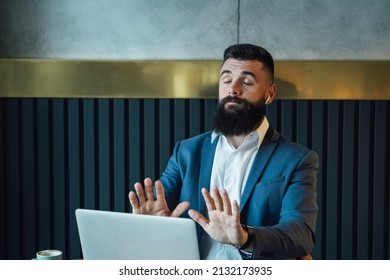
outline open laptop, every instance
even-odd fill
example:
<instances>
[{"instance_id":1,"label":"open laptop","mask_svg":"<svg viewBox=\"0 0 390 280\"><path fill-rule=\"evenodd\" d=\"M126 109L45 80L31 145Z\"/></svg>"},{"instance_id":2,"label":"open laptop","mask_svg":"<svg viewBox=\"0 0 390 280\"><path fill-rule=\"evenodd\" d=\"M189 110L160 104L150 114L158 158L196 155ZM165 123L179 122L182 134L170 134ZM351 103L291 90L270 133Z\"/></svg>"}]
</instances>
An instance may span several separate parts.
<instances>
[{"instance_id":1,"label":"open laptop","mask_svg":"<svg viewBox=\"0 0 390 280\"><path fill-rule=\"evenodd\" d=\"M96 210L82 209L77 209L75 212L83 256L85 260L152 260L194 260L199 259L199 253L195 222L187 218L178 218L158 216L144 215Z\"/></svg>"}]
</instances>

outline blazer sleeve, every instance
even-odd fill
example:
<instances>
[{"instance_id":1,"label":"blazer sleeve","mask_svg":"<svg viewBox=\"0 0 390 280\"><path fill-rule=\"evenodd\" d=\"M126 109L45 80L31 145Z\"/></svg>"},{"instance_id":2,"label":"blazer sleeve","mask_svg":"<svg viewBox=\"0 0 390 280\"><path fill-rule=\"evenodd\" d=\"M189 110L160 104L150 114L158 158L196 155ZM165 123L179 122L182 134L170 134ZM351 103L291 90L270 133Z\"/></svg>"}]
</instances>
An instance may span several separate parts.
<instances>
[{"instance_id":1,"label":"blazer sleeve","mask_svg":"<svg viewBox=\"0 0 390 280\"><path fill-rule=\"evenodd\" d=\"M310 150L300 161L290 176L286 178L286 186L282 201L279 221L276 225L259 227L255 228L254 233L254 251L252 255L252 259L292 259L304 256L310 254L315 244L315 230L318 207L316 202L317 194L316 190L317 176L319 165L319 160L317 154ZM246 254L242 256L246 259Z\"/></svg>"},{"instance_id":2,"label":"blazer sleeve","mask_svg":"<svg viewBox=\"0 0 390 280\"><path fill-rule=\"evenodd\" d=\"M181 143L179 140L175 145L173 152L162 175L160 179L164 187L165 196L169 209L172 210L176 207L179 202L180 194L182 187L182 178L178 161L179 155L178 157L179 148Z\"/></svg>"}]
</instances>

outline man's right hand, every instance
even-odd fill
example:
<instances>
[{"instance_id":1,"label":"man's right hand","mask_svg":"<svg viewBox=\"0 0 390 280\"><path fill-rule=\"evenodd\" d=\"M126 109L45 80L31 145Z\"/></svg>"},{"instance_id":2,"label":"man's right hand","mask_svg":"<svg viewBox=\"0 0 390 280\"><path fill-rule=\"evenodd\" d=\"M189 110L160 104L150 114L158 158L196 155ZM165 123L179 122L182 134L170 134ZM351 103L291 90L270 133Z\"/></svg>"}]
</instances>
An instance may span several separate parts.
<instances>
[{"instance_id":1,"label":"man's right hand","mask_svg":"<svg viewBox=\"0 0 390 280\"><path fill-rule=\"evenodd\" d=\"M186 201L179 203L173 211L169 210L165 197L163 185L158 179L155 183L156 195L156 199L154 199L153 188L153 184L151 178L146 178L144 181L144 189L142 184L138 182L134 185L135 191L130 191L129 198L134 214L143 214L165 216L179 217L182 213L189 209L190 204Z\"/></svg>"}]
</instances>

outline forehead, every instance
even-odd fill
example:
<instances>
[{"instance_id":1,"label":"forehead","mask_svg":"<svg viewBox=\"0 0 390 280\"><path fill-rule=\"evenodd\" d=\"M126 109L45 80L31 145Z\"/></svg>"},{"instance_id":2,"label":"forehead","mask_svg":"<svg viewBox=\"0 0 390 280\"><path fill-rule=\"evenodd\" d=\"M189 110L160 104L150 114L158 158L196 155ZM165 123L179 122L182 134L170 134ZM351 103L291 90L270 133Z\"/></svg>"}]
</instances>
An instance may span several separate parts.
<instances>
[{"instance_id":1,"label":"forehead","mask_svg":"<svg viewBox=\"0 0 390 280\"><path fill-rule=\"evenodd\" d=\"M255 60L240 60L232 59L230 58L225 61L221 68L220 75L224 74L224 73L236 75L249 74L256 76L260 75L265 72L264 71L263 63L259 61Z\"/></svg>"}]
</instances>

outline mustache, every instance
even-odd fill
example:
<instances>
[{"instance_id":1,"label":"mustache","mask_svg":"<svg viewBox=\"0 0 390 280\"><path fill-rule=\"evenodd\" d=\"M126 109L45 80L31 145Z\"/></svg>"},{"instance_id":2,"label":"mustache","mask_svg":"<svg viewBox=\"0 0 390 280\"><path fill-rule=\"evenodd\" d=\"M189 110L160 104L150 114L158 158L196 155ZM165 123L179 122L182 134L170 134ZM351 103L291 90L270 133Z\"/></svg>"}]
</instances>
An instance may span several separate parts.
<instances>
[{"instance_id":1,"label":"mustache","mask_svg":"<svg viewBox=\"0 0 390 280\"><path fill-rule=\"evenodd\" d=\"M247 103L247 101L243 99L239 98L235 96L227 96L221 100L220 101L221 104L224 105L229 102L234 102L239 104L243 104Z\"/></svg>"}]
</instances>

